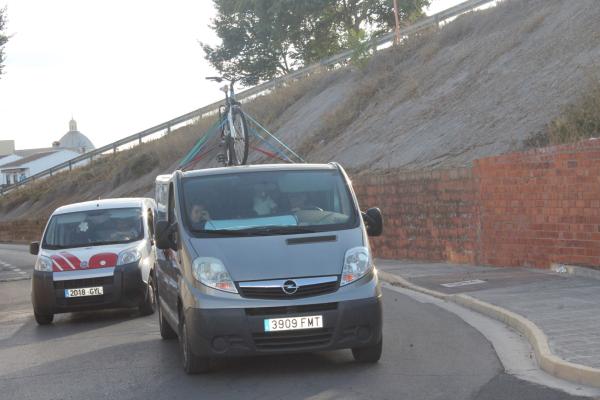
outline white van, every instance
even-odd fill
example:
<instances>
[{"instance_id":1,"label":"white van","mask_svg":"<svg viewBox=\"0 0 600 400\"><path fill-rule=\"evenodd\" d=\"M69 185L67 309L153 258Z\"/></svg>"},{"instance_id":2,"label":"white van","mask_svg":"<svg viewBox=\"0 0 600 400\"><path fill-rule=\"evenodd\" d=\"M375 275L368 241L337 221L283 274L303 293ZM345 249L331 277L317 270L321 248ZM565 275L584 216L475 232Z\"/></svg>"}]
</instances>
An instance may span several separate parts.
<instances>
[{"instance_id":1,"label":"white van","mask_svg":"<svg viewBox=\"0 0 600 400\"><path fill-rule=\"evenodd\" d=\"M156 208L154 200L149 198L122 198L83 202L60 207L53 212L44 231L41 242L32 242L29 251L37 257L32 279L32 302L36 321L40 324L50 324L53 320L54 314L102 308L125 307L138 307L142 314L152 314L155 308L153 285L153 269L155 262L155 252L153 248L154 223Z\"/></svg>"}]
</instances>

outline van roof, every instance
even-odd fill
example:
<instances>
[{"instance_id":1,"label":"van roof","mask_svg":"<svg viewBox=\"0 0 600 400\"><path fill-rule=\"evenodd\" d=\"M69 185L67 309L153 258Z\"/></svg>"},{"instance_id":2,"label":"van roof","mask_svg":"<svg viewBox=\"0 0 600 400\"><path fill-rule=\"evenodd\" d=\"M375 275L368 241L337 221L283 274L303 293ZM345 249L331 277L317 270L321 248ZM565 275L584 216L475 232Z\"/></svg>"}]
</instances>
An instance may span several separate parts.
<instances>
[{"instance_id":1,"label":"van roof","mask_svg":"<svg viewBox=\"0 0 600 400\"><path fill-rule=\"evenodd\" d=\"M124 208L129 208L142 207L145 201L149 201L154 202L153 199L147 198L115 198L111 199L102 199L77 203L61 206L54 211L53 215L67 213L101 209Z\"/></svg>"},{"instance_id":2,"label":"van roof","mask_svg":"<svg viewBox=\"0 0 600 400\"><path fill-rule=\"evenodd\" d=\"M337 164L333 163L327 164L271 164L249 165L225 167L203 169L187 171L183 173L184 177L190 177L211 175L233 173L260 172L261 171L277 171L300 170L334 170L338 168Z\"/></svg>"}]
</instances>

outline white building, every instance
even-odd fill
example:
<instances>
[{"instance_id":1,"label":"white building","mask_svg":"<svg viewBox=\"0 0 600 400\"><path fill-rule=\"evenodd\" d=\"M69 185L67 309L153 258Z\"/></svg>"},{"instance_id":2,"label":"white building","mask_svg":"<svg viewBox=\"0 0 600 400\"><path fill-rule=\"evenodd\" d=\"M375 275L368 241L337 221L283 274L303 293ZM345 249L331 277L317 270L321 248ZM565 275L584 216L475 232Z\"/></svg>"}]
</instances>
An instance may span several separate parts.
<instances>
[{"instance_id":1,"label":"white building","mask_svg":"<svg viewBox=\"0 0 600 400\"><path fill-rule=\"evenodd\" d=\"M14 141L3 141L2 145L2 149L10 149L12 144L12 150L11 154L0 156L0 186L13 184L47 169L74 158L95 148L93 144L87 137L77 130L77 122L72 118L69 123L69 131L61 137L61 139L52 143L52 148L45 148L14 150ZM77 166L87 165L88 161L78 162Z\"/></svg>"},{"instance_id":2,"label":"white building","mask_svg":"<svg viewBox=\"0 0 600 400\"><path fill-rule=\"evenodd\" d=\"M24 157L21 156L13 153L13 154L6 155L4 156L0 156L0 168L4 165L14 162ZM6 177L2 174L0 174L0 186L7 184L6 179Z\"/></svg>"},{"instance_id":3,"label":"white building","mask_svg":"<svg viewBox=\"0 0 600 400\"><path fill-rule=\"evenodd\" d=\"M75 120L71 119L69 123L69 131L64 135L63 135L59 141L53 143L53 147L63 148L68 149L75 150L82 154L91 150L95 149L93 143L83 134L77 130L77 124Z\"/></svg>"},{"instance_id":4,"label":"white building","mask_svg":"<svg viewBox=\"0 0 600 400\"><path fill-rule=\"evenodd\" d=\"M38 173L64 162L79 156L78 152L67 149L58 149L54 150L48 151L33 154L5 164L0 166L1 181L5 184L9 185L18 182Z\"/></svg>"}]
</instances>

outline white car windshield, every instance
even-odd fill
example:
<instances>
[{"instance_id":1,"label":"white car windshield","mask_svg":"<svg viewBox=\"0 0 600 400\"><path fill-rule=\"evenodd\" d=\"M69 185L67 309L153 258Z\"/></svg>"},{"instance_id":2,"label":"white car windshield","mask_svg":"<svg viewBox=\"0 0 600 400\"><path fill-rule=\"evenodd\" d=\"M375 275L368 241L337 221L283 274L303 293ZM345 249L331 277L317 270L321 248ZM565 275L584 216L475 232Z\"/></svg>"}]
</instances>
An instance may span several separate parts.
<instances>
[{"instance_id":1,"label":"white car windshield","mask_svg":"<svg viewBox=\"0 0 600 400\"><path fill-rule=\"evenodd\" d=\"M55 249L102 245L134 242L140 240L144 237L142 213L140 208L116 208L76 212L54 215L49 222L43 242L43 248Z\"/></svg>"}]
</instances>

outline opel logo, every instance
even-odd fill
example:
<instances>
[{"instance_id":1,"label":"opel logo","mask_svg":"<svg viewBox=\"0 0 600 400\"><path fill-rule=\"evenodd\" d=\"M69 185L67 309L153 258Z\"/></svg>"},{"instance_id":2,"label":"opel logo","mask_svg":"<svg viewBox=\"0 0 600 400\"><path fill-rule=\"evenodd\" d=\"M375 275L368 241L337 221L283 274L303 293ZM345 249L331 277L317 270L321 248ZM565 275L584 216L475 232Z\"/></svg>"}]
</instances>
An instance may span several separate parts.
<instances>
[{"instance_id":1,"label":"opel logo","mask_svg":"<svg viewBox=\"0 0 600 400\"><path fill-rule=\"evenodd\" d=\"M86 268L88 267L88 263L87 261L83 261L80 263L80 267L82 268Z\"/></svg>"},{"instance_id":2,"label":"opel logo","mask_svg":"<svg viewBox=\"0 0 600 400\"><path fill-rule=\"evenodd\" d=\"M283 292L289 295L292 295L296 293L298 289L298 287L295 281L291 280L288 280L283 283L282 288Z\"/></svg>"}]
</instances>

